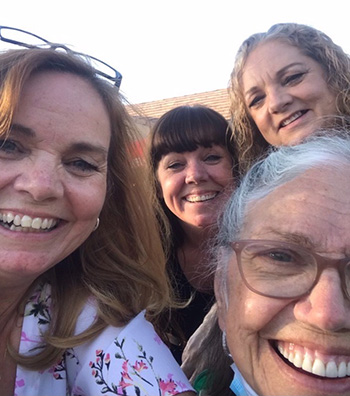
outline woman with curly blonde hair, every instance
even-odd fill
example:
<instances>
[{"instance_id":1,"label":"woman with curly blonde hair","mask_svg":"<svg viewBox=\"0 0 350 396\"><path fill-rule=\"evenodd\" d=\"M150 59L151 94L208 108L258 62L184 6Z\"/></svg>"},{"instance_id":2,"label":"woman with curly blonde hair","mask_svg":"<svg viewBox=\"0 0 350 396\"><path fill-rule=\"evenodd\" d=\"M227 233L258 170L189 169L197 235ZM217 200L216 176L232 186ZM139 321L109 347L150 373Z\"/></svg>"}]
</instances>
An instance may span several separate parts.
<instances>
[{"instance_id":1,"label":"woman with curly blonde hair","mask_svg":"<svg viewBox=\"0 0 350 396\"><path fill-rule=\"evenodd\" d=\"M253 34L243 42L238 51L231 77L229 89L231 101L232 128L242 171L247 170L254 161L265 153L268 146L277 146L299 142L317 128L327 126L333 126L338 123L338 116L350 116L350 57L324 33L310 26L293 23L279 23L271 27L267 32Z\"/></svg>"}]
</instances>

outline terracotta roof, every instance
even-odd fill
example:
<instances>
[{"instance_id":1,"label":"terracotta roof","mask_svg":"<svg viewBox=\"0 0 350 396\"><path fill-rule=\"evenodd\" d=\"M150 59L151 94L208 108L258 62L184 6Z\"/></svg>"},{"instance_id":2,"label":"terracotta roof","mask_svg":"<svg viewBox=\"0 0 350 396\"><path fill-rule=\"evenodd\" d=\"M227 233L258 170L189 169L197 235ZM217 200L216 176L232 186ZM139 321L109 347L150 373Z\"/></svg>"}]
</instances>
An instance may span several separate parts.
<instances>
[{"instance_id":1,"label":"terracotta roof","mask_svg":"<svg viewBox=\"0 0 350 396\"><path fill-rule=\"evenodd\" d=\"M204 105L213 109L222 114L226 119L230 119L229 110L229 96L226 88L212 91L187 95L179 97L170 98L127 106L130 114L135 117L144 117L153 120L160 118L165 113L175 107L185 105L195 105L197 104Z\"/></svg>"}]
</instances>

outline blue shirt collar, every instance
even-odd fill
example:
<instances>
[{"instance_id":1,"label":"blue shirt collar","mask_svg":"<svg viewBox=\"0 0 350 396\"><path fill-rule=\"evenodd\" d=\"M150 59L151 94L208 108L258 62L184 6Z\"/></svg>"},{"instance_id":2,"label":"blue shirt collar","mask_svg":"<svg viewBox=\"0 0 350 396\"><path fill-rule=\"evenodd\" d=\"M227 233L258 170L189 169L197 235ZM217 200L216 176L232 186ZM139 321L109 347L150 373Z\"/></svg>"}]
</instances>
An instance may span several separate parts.
<instances>
[{"instance_id":1,"label":"blue shirt collar","mask_svg":"<svg viewBox=\"0 0 350 396\"><path fill-rule=\"evenodd\" d=\"M234 378L230 385L230 389L233 391L236 396L259 396L250 386L243 377L234 362L231 366L231 368L234 373Z\"/></svg>"}]
</instances>

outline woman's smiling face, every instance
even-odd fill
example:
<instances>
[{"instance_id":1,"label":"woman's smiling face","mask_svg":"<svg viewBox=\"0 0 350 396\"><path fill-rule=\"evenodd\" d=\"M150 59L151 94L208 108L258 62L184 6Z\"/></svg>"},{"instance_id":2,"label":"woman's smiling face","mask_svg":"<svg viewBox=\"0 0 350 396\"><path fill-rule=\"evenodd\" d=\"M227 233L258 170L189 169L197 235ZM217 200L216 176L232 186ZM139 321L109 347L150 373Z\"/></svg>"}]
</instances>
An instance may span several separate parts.
<instances>
[{"instance_id":1,"label":"woman's smiling face","mask_svg":"<svg viewBox=\"0 0 350 396\"><path fill-rule=\"evenodd\" d=\"M198 228L204 228L211 225L216 222L218 211L226 200L232 184L233 184L232 159L227 149L219 145L213 145L207 148L200 146L194 151L178 153L172 152L163 156L159 163L157 171L157 175L161 190L162 197L166 205L171 212L180 219L183 225Z\"/></svg>"},{"instance_id":2,"label":"woman's smiling face","mask_svg":"<svg viewBox=\"0 0 350 396\"><path fill-rule=\"evenodd\" d=\"M280 40L270 40L260 44L250 53L245 64L241 80L242 90L246 106L250 115L260 132L268 143L275 146L285 145L297 143L312 133L325 121L321 118L337 114L336 105L336 97L327 84L325 73L320 64L302 53L298 48Z\"/></svg>"},{"instance_id":3,"label":"woman's smiling face","mask_svg":"<svg viewBox=\"0 0 350 396\"><path fill-rule=\"evenodd\" d=\"M216 290L219 303L219 315L221 328L226 331L228 347L236 364L247 381L260 396L297 395L313 396L350 395L350 301L343 292L340 272L337 267L328 267L323 270L317 283L309 293L300 298L284 299L265 297L252 292L244 284L237 266L236 257L233 253L229 264L227 296L222 295L222 290ZM264 198L252 205L246 217L240 239L264 239L287 242L294 242L327 258L340 259L350 256L350 188L349 183L350 171L345 168L342 172L331 170L315 169L278 188Z\"/></svg>"},{"instance_id":4,"label":"woman's smiling face","mask_svg":"<svg viewBox=\"0 0 350 396\"><path fill-rule=\"evenodd\" d=\"M7 139L1 141L0 156L0 244L1 248L0 271L2 279L13 279L17 277L29 282L66 257L86 240L92 231L103 205L106 193L107 157L110 139L110 126L108 114L99 95L91 85L80 77L69 73L51 72L43 72L31 77L24 86L18 106L14 114L11 131Z\"/></svg>"}]
</instances>

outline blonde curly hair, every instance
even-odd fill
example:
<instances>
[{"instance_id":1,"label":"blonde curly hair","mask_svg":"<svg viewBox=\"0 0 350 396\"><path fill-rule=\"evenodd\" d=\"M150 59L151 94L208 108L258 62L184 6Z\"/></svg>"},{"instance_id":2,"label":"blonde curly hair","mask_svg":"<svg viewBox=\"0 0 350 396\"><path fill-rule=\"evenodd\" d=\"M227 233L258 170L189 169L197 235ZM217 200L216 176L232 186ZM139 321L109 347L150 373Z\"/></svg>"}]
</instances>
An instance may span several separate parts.
<instances>
[{"instance_id":1,"label":"blonde curly hair","mask_svg":"<svg viewBox=\"0 0 350 396\"><path fill-rule=\"evenodd\" d=\"M324 71L329 89L336 94L336 107L339 115L350 116L350 57L324 33L312 27L306 25L293 23L280 23L274 25L266 32L253 34L242 43L237 53L228 89L231 101L230 107L233 136L238 152L240 167L244 173L259 157L264 155L269 144L264 139L251 117L243 97L241 82L243 72L248 57L255 48L266 41L281 40L297 48L304 54L320 64Z\"/></svg>"}]
</instances>

